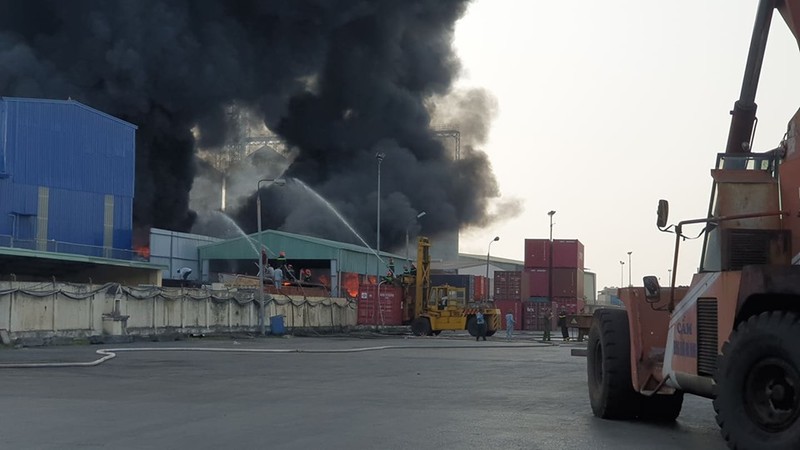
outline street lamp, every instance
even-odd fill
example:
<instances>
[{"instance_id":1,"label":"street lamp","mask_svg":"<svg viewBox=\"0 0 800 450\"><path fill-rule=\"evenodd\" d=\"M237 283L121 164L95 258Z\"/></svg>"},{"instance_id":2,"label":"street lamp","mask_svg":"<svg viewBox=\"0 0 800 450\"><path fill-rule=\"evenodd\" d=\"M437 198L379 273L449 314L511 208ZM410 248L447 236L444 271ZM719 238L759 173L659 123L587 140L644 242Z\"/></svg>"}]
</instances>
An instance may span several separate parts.
<instances>
[{"instance_id":1,"label":"street lamp","mask_svg":"<svg viewBox=\"0 0 800 450\"><path fill-rule=\"evenodd\" d=\"M620 287L621 289L624 285L624 266L625 262L621 260L619 262L621 266L621 280Z\"/></svg>"},{"instance_id":2,"label":"street lamp","mask_svg":"<svg viewBox=\"0 0 800 450\"><path fill-rule=\"evenodd\" d=\"M491 286L491 282L489 280L489 273L490 253L491 245L492 243L500 240L500 236L496 236L492 241L490 241L488 246L487 253L486 271L487 285Z\"/></svg>"},{"instance_id":3,"label":"street lamp","mask_svg":"<svg viewBox=\"0 0 800 450\"><path fill-rule=\"evenodd\" d=\"M629 287L632 287L632 280L631 276L632 266L631 259L632 251L628 251L627 253L629 258L628 257L629 275Z\"/></svg>"},{"instance_id":4,"label":"street lamp","mask_svg":"<svg viewBox=\"0 0 800 450\"><path fill-rule=\"evenodd\" d=\"M411 221L407 224L405 232L406 248L406 258L407 264L410 264L409 255L409 227L417 220L421 218L426 215L426 211L423 211L416 215L416 219Z\"/></svg>"},{"instance_id":5,"label":"street lamp","mask_svg":"<svg viewBox=\"0 0 800 450\"><path fill-rule=\"evenodd\" d=\"M549 217L550 221L549 253L548 262L549 267L548 274L548 302L552 304L553 298L552 294L553 292L553 236L552 238L553 230L553 217L556 212L555 210L552 210L547 213Z\"/></svg>"},{"instance_id":6,"label":"street lamp","mask_svg":"<svg viewBox=\"0 0 800 450\"><path fill-rule=\"evenodd\" d=\"M259 289L259 313L258 322L259 334L264 335L265 333L265 319L264 290L264 257L260 254L258 255L259 263L259 278L260 282ZM261 197L260 192L262 182L271 182L276 185L283 186L287 183L283 178L279 178L275 179L262 179L257 182L257 223L259 244L263 246L261 234L262 228L261 205Z\"/></svg>"},{"instance_id":7,"label":"street lamp","mask_svg":"<svg viewBox=\"0 0 800 450\"><path fill-rule=\"evenodd\" d=\"M380 209L381 201L381 164L386 155L381 152L376 153L377 165L377 227L376 250L377 261L376 264L376 283L378 283L380 278L380 264L381 260L380 255L380 230L381 224L380 217L381 207Z\"/></svg>"}]
</instances>

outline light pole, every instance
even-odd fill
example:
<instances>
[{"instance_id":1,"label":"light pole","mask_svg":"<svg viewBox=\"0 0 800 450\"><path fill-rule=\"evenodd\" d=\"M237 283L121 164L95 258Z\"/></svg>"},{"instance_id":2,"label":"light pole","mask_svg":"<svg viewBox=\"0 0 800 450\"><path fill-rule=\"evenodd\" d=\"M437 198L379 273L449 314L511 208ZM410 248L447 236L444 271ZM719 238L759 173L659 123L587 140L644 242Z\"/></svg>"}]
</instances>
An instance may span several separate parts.
<instances>
[{"instance_id":1,"label":"light pole","mask_svg":"<svg viewBox=\"0 0 800 450\"><path fill-rule=\"evenodd\" d=\"M621 280L620 287L621 289L624 285L624 266L625 262L621 260L619 262L621 266Z\"/></svg>"},{"instance_id":2,"label":"light pole","mask_svg":"<svg viewBox=\"0 0 800 450\"><path fill-rule=\"evenodd\" d=\"M259 260L259 313L258 322L259 334L264 335L265 333L265 319L264 290L264 258L260 252L258 256ZM261 237L262 226L261 209L261 198L260 191L262 182L271 182L276 185L282 186L286 183L284 179L279 178L277 179L262 179L257 182L257 223L259 244L263 245Z\"/></svg>"},{"instance_id":3,"label":"light pole","mask_svg":"<svg viewBox=\"0 0 800 450\"><path fill-rule=\"evenodd\" d=\"M671 289L672 285L672 279L671 272L672 274L672 269L668 269L668 284Z\"/></svg>"},{"instance_id":4,"label":"light pole","mask_svg":"<svg viewBox=\"0 0 800 450\"><path fill-rule=\"evenodd\" d=\"M381 205L381 164L386 155L381 152L376 153L377 165L377 216L376 223L377 221L376 242L376 291L375 304L377 307L379 312L382 312L380 297L380 273L381 271L380 266L381 262L380 253L380 231L381 223L380 219Z\"/></svg>"},{"instance_id":5,"label":"light pole","mask_svg":"<svg viewBox=\"0 0 800 450\"><path fill-rule=\"evenodd\" d=\"M386 155L381 152L376 153L377 165L377 226L376 249L377 262L376 263L376 285L380 279L380 232L381 226L380 217L381 207L380 209L381 201L381 164Z\"/></svg>"},{"instance_id":6,"label":"light pole","mask_svg":"<svg viewBox=\"0 0 800 450\"><path fill-rule=\"evenodd\" d=\"M416 219L413 221L409 222L406 228L405 239L406 237L406 258L407 264L410 264L409 255L409 228L412 223L426 215L426 211L423 211L416 215Z\"/></svg>"},{"instance_id":7,"label":"light pole","mask_svg":"<svg viewBox=\"0 0 800 450\"><path fill-rule=\"evenodd\" d=\"M627 252L628 256L629 276L629 287L632 287L632 280L631 276L632 270L632 266L631 259L632 251L629 251Z\"/></svg>"},{"instance_id":8,"label":"light pole","mask_svg":"<svg viewBox=\"0 0 800 450\"><path fill-rule=\"evenodd\" d=\"M549 249L548 266L549 266L548 273L548 301L552 306L553 296L552 297L553 290L553 236L552 238L553 230L553 217L556 212L555 210L552 210L547 213L549 217L550 223Z\"/></svg>"},{"instance_id":9,"label":"light pole","mask_svg":"<svg viewBox=\"0 0 800 450\"><path fill-rule=\"evenodd\" d=\"M491 243L501 240L499 236L496 236L491 242L490 240L487 251L486 269L486 273L487 285L491 287L491 283L489 280L489 273L490 255ZM487 299L485 300L488 300L488 292L487 295Z\"/></svg>"}]
</instances>

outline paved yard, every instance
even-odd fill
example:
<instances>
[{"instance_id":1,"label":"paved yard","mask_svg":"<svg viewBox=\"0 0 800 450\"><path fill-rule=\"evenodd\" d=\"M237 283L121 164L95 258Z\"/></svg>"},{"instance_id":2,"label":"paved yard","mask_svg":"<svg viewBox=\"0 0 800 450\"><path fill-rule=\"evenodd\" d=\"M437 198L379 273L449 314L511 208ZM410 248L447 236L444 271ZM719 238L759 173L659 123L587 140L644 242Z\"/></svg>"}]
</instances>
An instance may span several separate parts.
<instances>
[{"instance_id":1,"label":"paved yard","mask_svg":"<svg viewBox=\"0 0 800 450\"><path fill-rule=\"evenodd\" d=\"M243 340L201 339L171 343L134 344L120 347L185 347L192 348L337 350L381 346L405 347L355 353L225 353L168 351L119 353L116 358L92 368L0 369L0 449L154 448L405 449L683 449L726 449L717 429L710 401L688 396L677 425L661 425L605 421L592 417L586 389L585 358L569 356L572 346L519 347L534 342L521 340L510 344L498 339L478 343L464 338L443 337L435 338L279 338ZM115 346L72 346L0 351L0 363L32 361L92 361L97 349Z\"/></svg>"}]
</instances>

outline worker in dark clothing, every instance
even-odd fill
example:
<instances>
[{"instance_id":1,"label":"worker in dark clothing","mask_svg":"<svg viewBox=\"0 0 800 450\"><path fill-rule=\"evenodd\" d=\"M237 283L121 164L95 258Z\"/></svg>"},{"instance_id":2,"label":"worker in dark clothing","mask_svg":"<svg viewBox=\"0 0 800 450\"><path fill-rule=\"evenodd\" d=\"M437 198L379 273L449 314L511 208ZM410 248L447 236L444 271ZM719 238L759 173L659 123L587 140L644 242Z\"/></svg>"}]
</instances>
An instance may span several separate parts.
<instances>
[{"instance_id":1,"label":"worker in dark clothing","mask_svg":"<svg viewBox=\"0 0 800 450\"><path fill-rule=\"evenodd\" d=\"M567 326L567 322L566 313L563 309L559 313L557 326L558 325L561 329L563 341L569 341L569 334Z\"/></svg>"},{"instance_id":2,"label":"worker in dark clothing","mask_svg":"<svg viewBox=\"0 0 800 450\"><path fill-rule=\"evenodd\" d=\"M482 338L486 342L487 326L484 315L479 310L474 318L476 318L477 328L478 334L477 332L476 341L480 340Z\"/></svg>"},{"instance_id":3,"label":"worker in dark clothing","mask_svg":"<svg viewBox=\"0 0 800 450\"><path fill-rule=\"evenodd\" d=\"M551 335L552 315L550 309L544 309L542 318L543 320L543 329L544 333L543 336L543 341L551 341Z\"/></svg>"},{"instance_id":4,"label":"worker in dark clothing","mask_svg":"<svg viewBox=\"0 0 800 450\"><path fill-rule=\"evenodd\" d=\"M297 282L297 279L292 264L288 264L285 268L285 276L288 280Z\"/></svg>"},{"instance_id":5,"label":"worker in dark clothing","mask_svg":"<svg viewBox=\"0 0 800 450\"><path fill-rule=\"evenodd\" d=\"M396 274L395 273L395 265L394 261L392 257L389 257L387 266L389 271L392 272L392 275Z\"/></svg>"}]
</instances>

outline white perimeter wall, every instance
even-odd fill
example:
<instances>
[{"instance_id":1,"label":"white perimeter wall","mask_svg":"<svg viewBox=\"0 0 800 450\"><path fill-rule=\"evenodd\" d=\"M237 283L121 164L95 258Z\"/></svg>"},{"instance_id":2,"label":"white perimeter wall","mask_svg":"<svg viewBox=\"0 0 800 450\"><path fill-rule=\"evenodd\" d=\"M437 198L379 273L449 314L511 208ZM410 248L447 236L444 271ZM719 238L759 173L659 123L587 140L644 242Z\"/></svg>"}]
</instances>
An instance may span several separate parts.
<instances>
[{"instance_id":1,"label":"white perimeter wall","mask_svg":"<svg viewBox=\"0 0 800 450\"><path fill-rule=\"evenodd\" d=\"M12 339L29 336L90 336L103 334L104 322L110 321L107 315L113 312L116 304L121 315L127 316L127 334L143 334L245 331L258 331L258 303L253 300L253 291L213 291L196 289L164 288L139 289L123 287L117 284L89 285L0 282L0 328L8 331ZM270 316L283 315L286 328L320 328L356 326L356 304L340 298L300 297L289 297L282 295L266 295L267 303L265 318L268 326Z\"/></svg>"}]
</instances>

